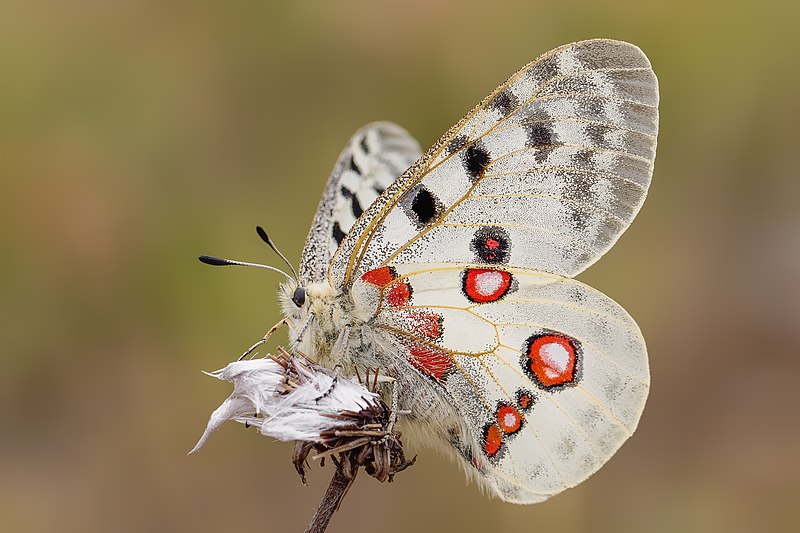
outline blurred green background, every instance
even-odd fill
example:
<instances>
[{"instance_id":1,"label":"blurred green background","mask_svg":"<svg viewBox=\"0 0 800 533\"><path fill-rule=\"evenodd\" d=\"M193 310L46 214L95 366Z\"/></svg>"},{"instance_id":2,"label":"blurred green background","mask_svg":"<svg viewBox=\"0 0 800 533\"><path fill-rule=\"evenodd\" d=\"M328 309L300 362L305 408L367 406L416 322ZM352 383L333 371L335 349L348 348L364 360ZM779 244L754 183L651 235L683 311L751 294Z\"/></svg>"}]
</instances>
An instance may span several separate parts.
<instances>
[{"instance_id":1,"label":"blurred green background","mask_svg":"<svg viewBox=\"0 0 800 533\"><path fill-rule=\"evenodd\" d=\"M493 501L466 484L459 469L427 451L390 486L360 476L330 531L632 531L798 531L800 487L800 281L800 182L798 178L798 10L778 2L457 2L453 1L135 2L4 1L0 23L0 270L3 367L0 373L0 531L301 531L327 485L330 470L313 469L309 487L302 487L289 462L290 448L230 423L197 455L186 457L214 408L229 394L229 387L200 373L226 365L279 318L274 294L279 277L256 270L213 270L195 261L200 253L277 263L252 230L263 224L295 264L325 180L348 136L366 122L384 118L404 125L426 147L515 69L555 46L585 38L610 37L637 43L650 57L661 84L661 132L652 193L636 221L614 250L580 278L615 298L637 319L649 344L653 389L638 432L609 464L584 484L538 506L520 507Z\"/></svg>"}]
</instances>

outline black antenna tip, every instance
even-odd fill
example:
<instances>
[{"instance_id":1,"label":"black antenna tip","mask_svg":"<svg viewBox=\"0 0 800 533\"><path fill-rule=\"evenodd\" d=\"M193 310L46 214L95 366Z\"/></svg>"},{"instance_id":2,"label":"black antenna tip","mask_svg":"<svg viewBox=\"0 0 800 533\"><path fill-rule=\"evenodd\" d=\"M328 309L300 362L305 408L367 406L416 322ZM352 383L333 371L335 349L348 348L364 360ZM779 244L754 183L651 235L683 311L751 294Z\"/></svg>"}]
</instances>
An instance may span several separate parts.
<instances>
[{"instance_id":1,"label":"black antenna tip","mask_svg":"<svg viewBox=\"0 0 800 533\"><path fill-rule=\"evenodd\" d=\"M289 268L294 276L299 286L300 281L295 269L282 253L281 253L270 239L267 234L265 230L260 226L256 226L256 230L260 238L280 257Z\"/></svg>"},{"instance_id":2,"label":"black antenna tip","mask_svg":"<svg viewBox=\"0 0 800 533\"><path fill-rule=\"evenodd\" d=\"M271 245L271 242L265 230L260 226L256 226L256 229L257 233L262 240L269 245Z\"/></svg>"},{"instance_id":3,"label":"black antenna tip","mask_svg":"<svg viewBox=\"0 0 800 533\"><path fill-rule=\"evenodd\" d=\"M227 260L211 256L203 255L198 257L199 261L205 264L216 266L223 266L235 264Z\"/></svg>"}]
</instances>

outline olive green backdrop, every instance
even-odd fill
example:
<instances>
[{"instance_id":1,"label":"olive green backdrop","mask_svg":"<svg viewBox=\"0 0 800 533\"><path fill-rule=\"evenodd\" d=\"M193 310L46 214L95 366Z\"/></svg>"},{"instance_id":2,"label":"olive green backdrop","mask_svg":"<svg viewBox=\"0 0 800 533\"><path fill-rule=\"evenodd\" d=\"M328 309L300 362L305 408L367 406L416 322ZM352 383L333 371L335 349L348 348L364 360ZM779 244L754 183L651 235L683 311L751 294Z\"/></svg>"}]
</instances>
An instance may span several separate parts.
<instances>
[{"instance_id":1,"label":"olive green backdrop","mask_svg":"<svg viewBox=\"0 0 800 533\"><path fill-rule=\"evenodd\" d=\"M376 119L396 120L427 146L515 69L555 46L585 38L610 37L637 43L650 57L661 84L661 133L652 191L637 220L615 248L580 278L615 298L637 319L649 344L653 389L638 432L604 468L584 484L538 506L521 507L490 500L466 483L457 468L427 451L391 485L360 477L330 531L688 531L707 532L798 531L800 487L800 308L800 211L798 207L798 10L773 0L754 3L681 1L551 2L404 1L187 2L5 1L0 18L0 303L0 528L4 531L296 531L304 528L327 483L329 471L315 468L305 489L289 464L290 448L232 424L223 428L199 454L186 458L211 412L229 394L229 387L200 373L224 366L279 319L274 293L279 276L256 270L214 270L195 261L199 253L278 263L252 231L256 223L265 226L295 263L324 182L345 140L358 126Z\"/></svg>"}]
</instances>

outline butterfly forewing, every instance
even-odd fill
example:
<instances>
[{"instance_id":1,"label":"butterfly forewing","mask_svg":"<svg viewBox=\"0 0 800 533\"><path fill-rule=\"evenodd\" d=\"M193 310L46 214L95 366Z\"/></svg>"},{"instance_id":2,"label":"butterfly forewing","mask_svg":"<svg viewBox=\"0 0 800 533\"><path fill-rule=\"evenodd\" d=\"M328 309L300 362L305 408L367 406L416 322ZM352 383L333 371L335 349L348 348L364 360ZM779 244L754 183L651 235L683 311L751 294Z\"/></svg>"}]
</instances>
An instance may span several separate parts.
<instances>
[{"instance_id":1,"label":"butterfly forewing","mask_svg":"<svg viewBox=\"0 0 800 533\"><path fill-rule=\"evenodd\" d=\"M573 276L598 259L625 230L643 202L652 173L657 131L657 82L646 56L635 46L616 41L598 40L575 43L552 51L523 68L476 107L379 198L343 241L330 268L331 283L348 285L365 272L389 263L460 262L482 260L475 241L492 232L504 250L503 260L493 262Z\"/></svg>"}]
</instances>

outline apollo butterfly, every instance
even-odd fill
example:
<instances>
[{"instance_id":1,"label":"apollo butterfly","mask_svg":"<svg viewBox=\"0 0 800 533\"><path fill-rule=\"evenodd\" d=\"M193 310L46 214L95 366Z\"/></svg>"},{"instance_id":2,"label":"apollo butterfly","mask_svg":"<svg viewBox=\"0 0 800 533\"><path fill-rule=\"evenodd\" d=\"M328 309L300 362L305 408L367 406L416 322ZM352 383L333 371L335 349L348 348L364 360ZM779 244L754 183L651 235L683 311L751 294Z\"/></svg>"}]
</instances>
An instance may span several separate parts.
<instances>
[{"instance_id":1,"label":"apollo butterfly","mask_svg":"<svg viewBox=\"0 0 800 533\"><path fill-rule=\"evenodd\" d=\"M534 504L581 482L603 465L635 430L646 400L650 380L645 344L635 321L609 297L573 279L610 249L635 216L644 201L653 171L658 121L658 83L646 56L634 44L602 39L573 43L548 52L518 71L465 116L424 154L405 130L386 122L369 124L355 133L339 158L325 189L303 251L299 277L282 284L280 298L293 347L324 365L348 372L373 367L395 379L404 423L416 439L455 458L480 485L506 501Z\"/></svg>"}]
</instances>

